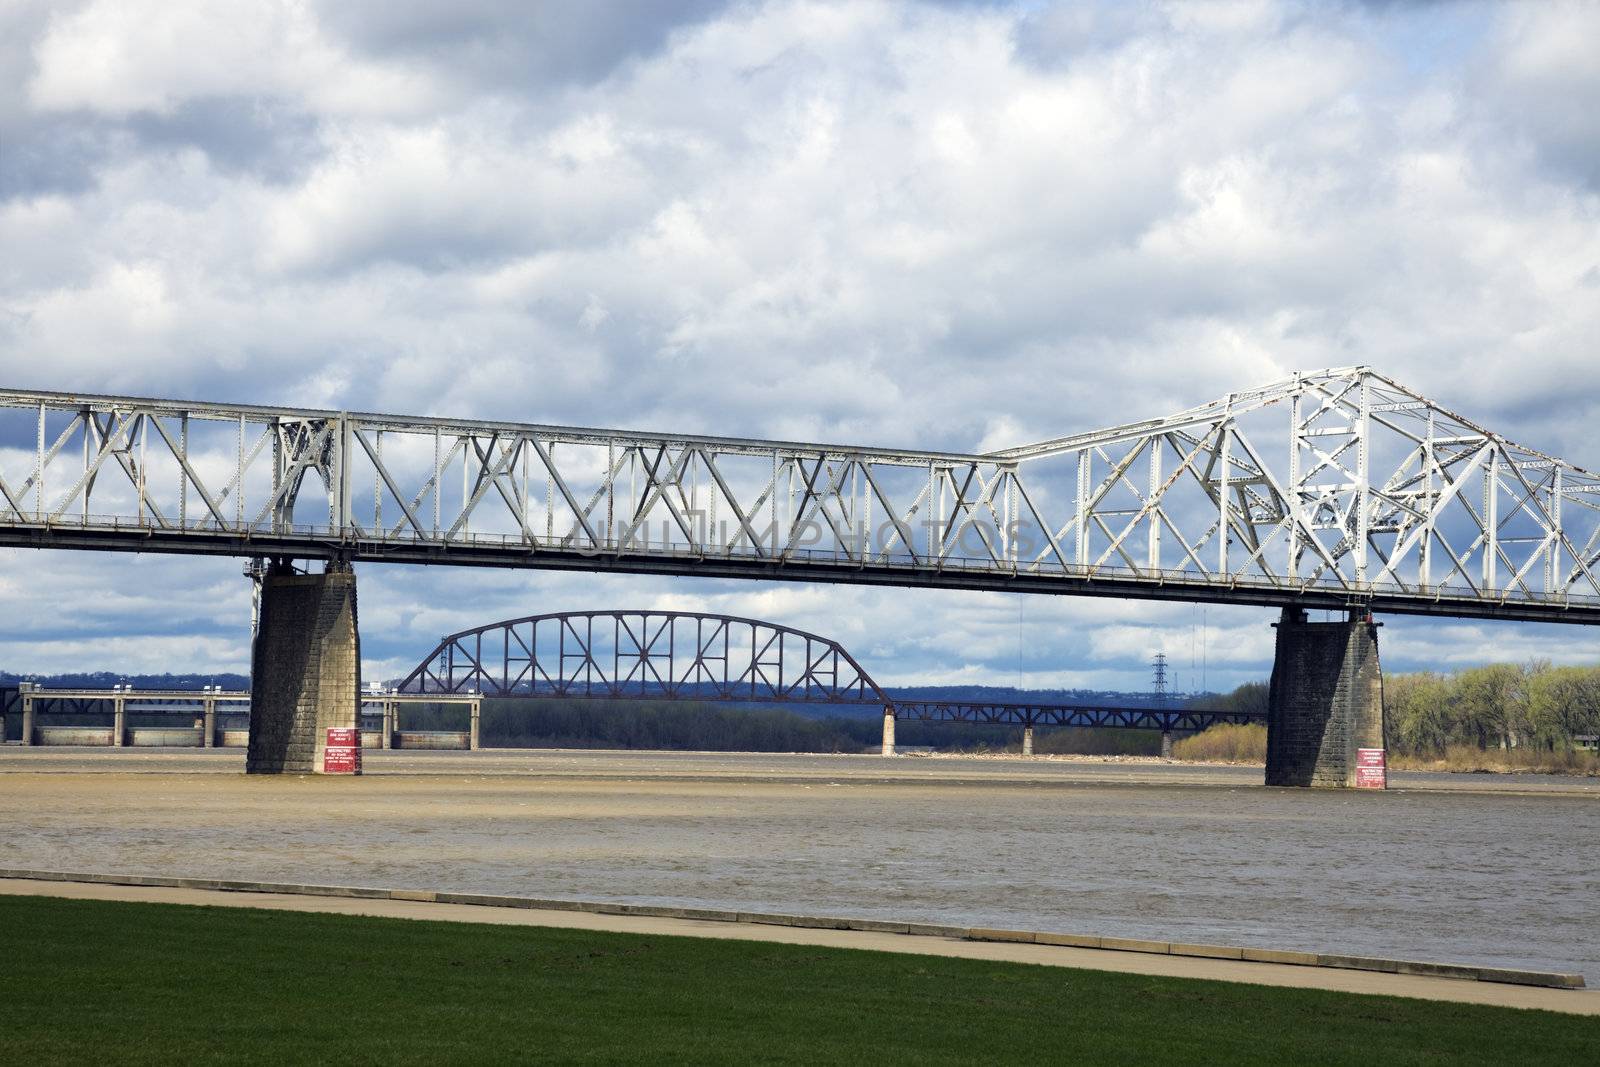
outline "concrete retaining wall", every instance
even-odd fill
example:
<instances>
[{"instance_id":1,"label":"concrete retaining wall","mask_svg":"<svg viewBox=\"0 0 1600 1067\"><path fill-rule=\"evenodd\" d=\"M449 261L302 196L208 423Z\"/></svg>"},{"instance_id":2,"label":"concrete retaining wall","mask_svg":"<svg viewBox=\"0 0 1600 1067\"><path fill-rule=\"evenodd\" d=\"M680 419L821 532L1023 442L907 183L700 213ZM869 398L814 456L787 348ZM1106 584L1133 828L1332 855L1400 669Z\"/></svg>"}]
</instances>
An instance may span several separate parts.
<instances>
[{"instance_id":1,"label":"concrete retaining wall","mask_svg":"<svg viewBox=\"0 0 1600 1067\"><path fill-rule=\"evenodd\" d=\"M399 731L394 734L395 747L401 749L421 749L470 750L470 735L466 732L440 731Z\"/></svg>"},{"instance_id":2,"label":"concrete retaining wall","mask_svg":"<svg viewBox=\"0 0 1600 1067\"><path fill-rule=\"evenodd\" d=\"M1328 954L1177 943L1047 932L963 927L879 920L551 899L408 889L393 889L112 874L92 874L0 869L0 878L405 901L685 919L827 929L870 931L982 941L999 941L1371 971L1570 989L1585 988L1583 975Z\"/></svg>"},{"instance_id":3,"label":"concrete retaining wall","mask_svg":"<svg viewBox=\"0 0 1600 1067\"><path fill-rule=\"evenodd\" d=\"M128 745L135 747L202 747L203 728L193 727L133 727L128 730Z\"/></svg>"},{"instance_id":4,"label":"concrete retaining wall","mask_svg":"<svg viewBox=\"0 0 1600 1067\"><path fill-rule=\"evenodd\" d=\"M41 726L35 728L35 742L42 746L112 746L114 732L111 727L79 727Z\"/></svg>"}]
</instances>

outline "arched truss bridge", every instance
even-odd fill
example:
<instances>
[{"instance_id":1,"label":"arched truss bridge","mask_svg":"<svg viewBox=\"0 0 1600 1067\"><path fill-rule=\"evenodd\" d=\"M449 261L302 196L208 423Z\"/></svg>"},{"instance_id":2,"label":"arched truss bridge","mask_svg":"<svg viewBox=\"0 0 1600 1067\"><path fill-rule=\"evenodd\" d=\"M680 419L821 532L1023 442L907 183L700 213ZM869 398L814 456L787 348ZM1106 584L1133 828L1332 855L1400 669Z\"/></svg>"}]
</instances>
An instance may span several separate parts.
<instances>
[{"instance_id":1,"label":"arched truss bridge","mask_svg":"<svg viewBox=\"0 0 1600 1067\"><path fill-rule=\"evenodd\" d=\"M499 621L444 637L398 686L403 694L480 694L485 698L510 697L558 699L669 700L748 703L867 705L891 711L896 719L1023 726L1079 726L1190 731L1216 724L1261 721L1261 716L1247 712L1176 708L911 700L895 698L875 682L853 655L837 642L809 632L749 618L696 612L603 610L553 613Z\"/></svg>"}]
</instances>

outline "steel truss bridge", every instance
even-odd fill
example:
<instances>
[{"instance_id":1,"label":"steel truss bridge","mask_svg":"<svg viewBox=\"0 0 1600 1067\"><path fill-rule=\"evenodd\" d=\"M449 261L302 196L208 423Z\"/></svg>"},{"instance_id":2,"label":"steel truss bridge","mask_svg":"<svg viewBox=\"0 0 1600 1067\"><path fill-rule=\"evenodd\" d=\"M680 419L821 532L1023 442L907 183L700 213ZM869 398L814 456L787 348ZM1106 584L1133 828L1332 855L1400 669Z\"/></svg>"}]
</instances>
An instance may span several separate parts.
<instances>
[{"instance_id":1,"label":"steel truss bridge","mask_svg":"<svg viewBox=\"0 0 1600 1067\"><path fill-rule=\"evenodd\" d=\"M747 618L700 613L661 611L587 611L556 613L500 621L444 637L398 686L399 693L557 699L675 700L753 703L867 705L903 720L1024 726L1074 726L1199 731L1217 723L1264 722L1263 714L1199 709L912 700L894 697L877 684L840 643L805 631Z\"/></svg>"},{"instance_id":2,"label":"steel truss bridge","mask_svg":"<svg viewBox=\"0 0 1600 1067\"><path fill-rule=\"evenodd\" d=\"M1365 367L1311 372L1172 415L980 455L48 392L0 391L0 545L571 569L1132 597L1600 624L1600 476L1506 439Z\"/></svg>"}]
</instances>

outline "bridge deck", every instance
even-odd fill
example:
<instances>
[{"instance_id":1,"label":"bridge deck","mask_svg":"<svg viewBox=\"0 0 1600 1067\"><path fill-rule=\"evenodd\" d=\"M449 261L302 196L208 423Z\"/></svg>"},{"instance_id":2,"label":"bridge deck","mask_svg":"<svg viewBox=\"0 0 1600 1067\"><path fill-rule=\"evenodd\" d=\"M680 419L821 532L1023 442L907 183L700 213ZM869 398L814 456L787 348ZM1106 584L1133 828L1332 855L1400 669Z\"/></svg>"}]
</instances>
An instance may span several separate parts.
<instances>
[{"instance_id":1,"label":"bridge deck","mask_svg":"<svg viewBox=\"0 0 1600 1067\"><path fill-rule=\"evenodd\" d=\"M1310 373L1172 415L984 455L63 393L0 390L0 546L604 571L1064 594L1600 624L1600 475L1508 441L1364 367Z\"/></svg>"}]
</instances>

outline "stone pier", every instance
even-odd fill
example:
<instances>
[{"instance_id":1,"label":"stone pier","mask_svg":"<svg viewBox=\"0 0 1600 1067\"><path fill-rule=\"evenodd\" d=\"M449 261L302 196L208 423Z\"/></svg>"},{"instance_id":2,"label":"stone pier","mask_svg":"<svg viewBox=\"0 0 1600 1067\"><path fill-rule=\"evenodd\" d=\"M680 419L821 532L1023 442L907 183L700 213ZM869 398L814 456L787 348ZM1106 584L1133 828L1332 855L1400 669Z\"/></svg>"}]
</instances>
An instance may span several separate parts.
<instances>
[{"instance_id":1,"label":"stone pier","mask_svg":"<svg viewBox=\"0 0 1600 1067\"><path fill-rule=\"evenodd\" d=\"M892 706L884 709L882 740L882 755L888 757L895 755L895 711Z\"/></svg>"},{"instance_id":2,"label":"stone pier","mask_svg":"<svg viewBox=\"0 0 1600 1067\"><path fill-rule=\"evenodd\" d=\"M1034 749L1034 729L1032 725L1025 725L1023 729L1022 742L1022 755L1026 757L1033 755Z\"/></svg>"},{"instance_id":3,"label":"stone pier","mask_svg":"<svg viewBox=\"0 0 1600 1067\"><path fill-rule=\"evenodd\" d=\"M1173 758L1173 736L1170 731L1162 730L1160 737L1160 754L1161 758L1169 760Z\"/></svg>"},{"instance_id":4,"label":"stone pier","mask_svg":"<svg viewBox=\"0 0 1600 1067\"><path fill-rule=\"evenodd\" d=\"M1349 619L1331 622L1309 622L1304 611L1286 607L1277 626L1276 653L1269 694L1266 785L1348 788L1357 785L1358 752L1385 749L1385 722L1376 625L1368 614L1352 613Z\"/></svg>"},{"instance_id":5,"label":"stone pier","mask_svg":"<svg viewBox=\"0 0 1600 1067\"><path fill-rule=\"evenodd\" d=\"M286 560L274 561L261 579L259 620L252 658L252 686L247 773L321 773L327 727L359 727L359 644L355 574L348 564L330 563L324 574L295 574Z\"/></svg>"}]
</instances>

